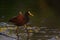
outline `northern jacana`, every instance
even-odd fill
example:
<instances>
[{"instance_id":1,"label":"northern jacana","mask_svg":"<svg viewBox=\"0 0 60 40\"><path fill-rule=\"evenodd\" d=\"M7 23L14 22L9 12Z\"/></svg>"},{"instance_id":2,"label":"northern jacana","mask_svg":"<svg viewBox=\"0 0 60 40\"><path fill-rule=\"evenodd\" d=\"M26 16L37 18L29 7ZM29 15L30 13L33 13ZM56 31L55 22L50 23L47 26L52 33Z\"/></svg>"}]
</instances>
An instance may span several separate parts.
<instances>
[{"instance_id":1,"label":"northern jacana","mask_svg":"<svg viewBox=\"0 0 60 40\"><path fill-rule=\"evenodd\" d=\"M21 26L29 22L29 14L31 16L35 16L33 15L32 15L30 11L26 12L23 16L22 12L20 12L18 13L20 14L15 17L9 20L9 21L18 26Z\"/></svg>"},{"instance_id":2,"label":"northern jacana","mask_svg":"<svg viewBox=\"0 0 60 40\"><path fill-rule=\"evenodd\" d=\"M22 26L28 23L30 19L29 16L30 14L30 16L34 16L33 13L32 15L30 11L27 11L23 16L22 12L18 12L20 13L15 17L9 20L11 22L15 25L17 26ZM18 30L19 32L19 27L17 27L16 31L17 35L17 40L19 40L19 35L17 34L19 34Z\"/></svg>"}]
</instances>

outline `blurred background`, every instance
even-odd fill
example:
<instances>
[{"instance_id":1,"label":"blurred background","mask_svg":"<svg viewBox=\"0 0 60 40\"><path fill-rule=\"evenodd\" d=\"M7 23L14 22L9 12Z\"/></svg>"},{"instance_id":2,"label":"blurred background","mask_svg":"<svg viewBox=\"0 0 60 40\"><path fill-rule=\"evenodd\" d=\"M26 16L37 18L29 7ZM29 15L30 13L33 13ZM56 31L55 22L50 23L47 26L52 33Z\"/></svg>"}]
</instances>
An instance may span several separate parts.
<instances>
[{"instance_id":1,"label":"blurred background","mask_svg":"<svg viewBox=\"0 0 60 40\"><path fill-rule=\"evenodd\" d=\"M44 26L51 26L56 27L54 26L59 27L60 25L60 4L59 6L60 2L59 0L0 0L0 19L2 16L5 17L3 21L7 21L12 17L17 15L19 11L22 11L23 13L27 10L31 10L32 14L36 15L30 19L33 21L31 21L33 25Z\"/></svg>"},{"instance_id":2,"label":"blurred background","mask_svg":"<svg viewBox=\"0 0 60 40\"><path fill-rule=\"evenodd\" d=\"M30 10L33 15L34 13L34 17L30 17L30 23L34 26L44 27L53 28L55 31L57 31L55 30L57 28L58 31L58 28L60 32L60 0L0 0L0 22L8 22L8 20L14 16L18 15L18 12L21 11L24 13L26 12L24 11ZM34 36L35 35L36 37L36 34L32 35ZM50 30L50 29L49 28L49 30ZM44 29L44 31L45 31L45 30ZM54 34L54 33L53 32L53 34ZM58 34L57 33L57 35L58 35ZM32 40L33 40L33 39L32 38ZM35 39L34 38L34 40L35 40ZM36 40L37 40L37 39L36 38ZM39 38L39 40L40 40L40 39ZM44 39L43 38L43 40L44 40ZM52 38L52 40L53 40L53 39ZM57 40L58 40L58 39L57 38ZM55 29L54 29L54 28L55 28Z\"/></svg>"}]
</instances>

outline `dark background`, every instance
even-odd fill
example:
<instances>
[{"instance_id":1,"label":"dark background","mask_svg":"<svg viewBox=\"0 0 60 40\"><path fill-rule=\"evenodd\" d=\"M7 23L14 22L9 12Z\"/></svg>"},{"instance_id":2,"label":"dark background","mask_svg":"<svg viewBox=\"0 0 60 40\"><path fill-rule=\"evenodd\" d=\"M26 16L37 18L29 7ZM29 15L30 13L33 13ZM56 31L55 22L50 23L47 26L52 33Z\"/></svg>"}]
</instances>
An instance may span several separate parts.
<instances>
[{"instance_id":1,"label":"dark background","mask_svg":"<svg viewBox=\"0 0 60 40\"><path fill-rule=\"evenodd\" d=\"M23 13L28 10L31 10L32 14L34 14L34 17L31 17L30 23L31 21L32 25L44 26L53 27L59 27L60 25L60 1L58 0L0 0L0 19L1 17L1 16L5 16L4 20L2 21L7 21L12 17L17 15L19 11L22 11Z\"/></svg>"}]
</instances>

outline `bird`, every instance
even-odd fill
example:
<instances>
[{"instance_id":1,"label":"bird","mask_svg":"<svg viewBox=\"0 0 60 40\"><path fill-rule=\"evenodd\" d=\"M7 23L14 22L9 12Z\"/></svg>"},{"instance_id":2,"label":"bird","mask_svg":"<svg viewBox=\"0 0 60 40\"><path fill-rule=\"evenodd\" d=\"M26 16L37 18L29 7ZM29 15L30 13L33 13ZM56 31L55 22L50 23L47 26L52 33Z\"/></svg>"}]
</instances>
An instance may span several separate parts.
<instances>
[{"instance_id":1,"label":"bird","mask_svg":"<svg viewBox=\"0 0 60 40\"><path fill-rule=\"evenodd\" d=\"M17 16L10 19L9 22L11 22L15 25L18 26L23 26L24 25L26 29L26 25L29 21L30 20L29 15L31 16L35 16L29 11L25 12L24 16L21 11L20 11L18 15ZM19 32L19 27L18 28L17 26L16 31L17 40L19 40L19 34L18 36Z\"/></svg>"},{"instance_id":2,"label":"bird","mask_svg":"<svg viewBox=\"0 0 60 40\"><path fill-rule=\"evenodd\" d=\"M29 21L30 20L29 15L31 16L35 16L29 11L26 11L25 14L22 14L21 10L17 16L10 19L9 22L11 22L18 27L16 28L16 32L17 40L19 40L19 34L18 36L19 32L19 27L18 26L23 26L24 24L26 29L26 25Z\"/></svg>"},{"instance_id":3,"label":"bird","mask_svg":"<svg viewBox=\"0 0 60 40\"><path fill-rule=\"evenodd\" d=\"M29 14L30 16L34 16L33 13L32 15L30 11L28 11L23 15L21 11L20 11L18 15L17 16L10 19L9 22L11 22L15 25L19 26L23 26L23 25L28 23L30 19L29 18Z\"/></svg>"}]
</instances>

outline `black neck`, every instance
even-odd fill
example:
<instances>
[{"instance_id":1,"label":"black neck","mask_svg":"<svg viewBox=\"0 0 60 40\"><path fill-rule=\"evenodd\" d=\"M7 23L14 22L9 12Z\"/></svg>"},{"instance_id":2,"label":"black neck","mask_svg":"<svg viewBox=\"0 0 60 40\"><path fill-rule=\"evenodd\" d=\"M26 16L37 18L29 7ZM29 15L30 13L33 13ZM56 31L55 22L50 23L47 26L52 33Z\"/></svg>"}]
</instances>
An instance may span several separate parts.
<instances>
[{"instance_id":1,"label":"black neck","mask_svg":"<svg viewBox=\"0 0 60 40\"><path fill-rule=\"evenodd\" d=\"M29 20L29 16L26 12L25 17L28 21Z\"/></svg>"}]
</instances>

